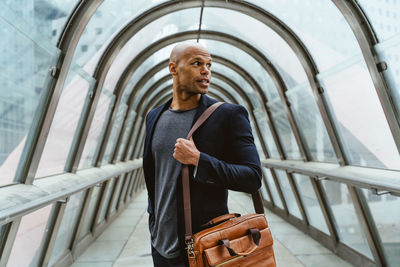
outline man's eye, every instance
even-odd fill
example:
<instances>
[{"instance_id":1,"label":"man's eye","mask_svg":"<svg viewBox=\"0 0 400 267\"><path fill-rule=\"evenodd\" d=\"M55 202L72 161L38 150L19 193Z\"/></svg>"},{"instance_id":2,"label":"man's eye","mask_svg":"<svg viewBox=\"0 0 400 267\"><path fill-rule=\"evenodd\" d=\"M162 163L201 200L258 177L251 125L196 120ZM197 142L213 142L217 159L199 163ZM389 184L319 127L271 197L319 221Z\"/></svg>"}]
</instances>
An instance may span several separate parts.
<instances>
[{"instance_id":1,"label":"man's eye","mask_svg":"<svg viewBox=\"0 0 400 267\"><path fill-rule=\"evenodd\" d=\"M207 66L208 70L209 69L211 68L211 64L208 63Z\"/></svg>"},{"instance_id":2,"label":"man's eye","mask_svg":"<svg viewBox=\"0 0 400 267\"><path fill-rule=\"evenodd\" d=\"M192 64L198 66L200 65L200 62L198 61L196 61Z\"/></svg>"}]
</instances>

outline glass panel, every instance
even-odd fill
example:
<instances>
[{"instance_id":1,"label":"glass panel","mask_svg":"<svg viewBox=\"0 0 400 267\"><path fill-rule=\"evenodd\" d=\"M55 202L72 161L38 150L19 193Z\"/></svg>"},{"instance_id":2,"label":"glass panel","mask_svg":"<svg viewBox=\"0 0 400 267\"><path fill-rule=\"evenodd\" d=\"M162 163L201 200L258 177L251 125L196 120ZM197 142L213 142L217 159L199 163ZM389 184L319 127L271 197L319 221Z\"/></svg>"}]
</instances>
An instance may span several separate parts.
<instances>
[{"instance_id":1,"label":"glass panel","mask_svg":"<svg viewBox=\"0 0 400 267\"><path fill-rule=\"evenodd\" d=\"M80 213L83 206L83 202L85 198L86 191L82 191L78 193L71 196L68 201L67 204L57 236L55 243L50 260L49 265L51 266L55 263L68 251L71 244L72 238L78 223Z\"/></svg>"},{"instance_id":2,"label":"glass panel","mask_svg":"<svg viewBox=\"0 0 400 267\"><path fill-rule=\"evenodd\" d=\"M108 209L111 196L114 189L116 178L112 178L109 183L109 185L107 191L102 194L105 194L104 198L104 202L102 203L100 216L98 217L97 224L101 223L105 218L107 214Z\"/></svg>"},{"instance_id":3,"label":"glass panel","mask_svg":"<svg viewBox=\"0 0 400 267\"><path fill-rule=\"evenodd\" d=\"M136 85L145 74L153 67L162 61L168 59L173 48L176 44L176 43L169 45L159 50L146 59L140 66L133 74L130 79L126 87L125 87L123 95L126 97L126 95L130 95ZM164 68L168 71L168 66Z\"/></svg>"},{"instance_id":4,"label":"glass panel","mask_svg":"<svg viewBox=\"0 0 400 267\"><path fill-rule=\"evenodd\" d=\"M97 210L96 207L100 196L101 188L100 186L94 186L87 211L85 215L83 225L81 230L79 234L79 238L78 239L80 240L88 234L91 230L93 221ZM105 183L102 183L101 186L105 186Z\"/></svg>"},{"instance_id":5,"label":"glass panel","mask_svg":"<svg viewBox=\"0 0 400 267\"><path fill-rule=\"evenodd\" d=\"M48 88L49 78L49 67L54 66L60 52L54 47L49 46L45 49L37 45L36 41L32 41L31 37L23 33L18 26L10 24L10 21L5 21L2 16L4 12L0 7L0 31L1 35L0 42L0 125L0 186L7 184L12 183L24 146L36 112L41 112L37 109L41 95Z\"/></svg>"},{"instance_id":6,"label":"glass panel","mask_svg":"<svg viewBox=\"0 0 400 267\"><path fill-rule=\"evenodd\" d=\"M285 41L269 27L258 21L248 16L235 11L217 8L204 8L202 29L207 30L219 31L224 32L241 39L245 40L259 50L263 52L266 57L278 68L281 73L283 79L287 85L287 87L292 87L307 81L306 75L298 59L293 51Z\"/></svg>"},{"instance_id":7,"label":"glass panel","mask_svg":"<svg viewBox=\"0 0 400 267\"><path fill-rule=\"evenodd\" d=\"M253 111L255 117L258 122L262 136L267 147L267 149L271 158L280 158L278 151L268 124L267 119L263 112L262 113L261 109L258 109Z\"/></svg>"},{"instance_id":8,"label":"glass panel","mask_svg":"<svg viewBox=\"0 0 400 267\"><path fill-rule=\"evenodd\" d=\"M132 138L134 138L131 143L130 147L129 147L127 155L127 159L131 159L130 158L133 152L139 129L139 127L136 127L133 131ZM143 119L144 118L140 116L135 118L139 121L138 122L136 125L141 125Z\"/></svg>"},{"instance_id":9,"label":"glass panel","mask_svg":"<svg viewBox=\"0 0 400 267\"><path fill-rule=\"evenodd\" d=\"M142 106L141 104L142 110L140 110L140 115L145 115L141 113L145 112L144 111L143 107L146 107L156 96L161 90L165 88L170 87L171 93L172 91L172 80L167 80L167 81L158 86L157 88L153 89L153 92L149 95L148 95L146 99L144 99ZM142 100L143 97L146 92L145 90L142 90L139 94L134 100L134 102L132 106L133 110L138 110L139 105ZM149 111L151 110L150 108Z\"/></svg>"},{"instance_id":10,"label":"glass panel","mask_svg":"<svg viewBox=\"0 0 400 267\"><path fill-rule=\"evenodd\" d=\"M124 182L126 178L126 175L124 174L119 178L117 183L116 188L112 201L110 205L110 214L114 212L116 209L117 204L122 190L123 188Z\"/></svg>"},{"instance_id":11,"label":"glass panel","mask_svg":"<svg viewBox=\"0 0 400 267\"><path fill-rule=\"evenodd\" d=\"M67 21L74 8L79 1L77 0L2 0L2 2L14 11L19 20L23 19L24 21L29 22L30 26L38 31L46 37L46 39L51 40L54 45L56 45Z\"/></svg>"},{"instance_id":12,"label":"glass panel","mask_svg":"<svg viewBox=\"0 0 400 267\"><path fill-rule=\"evenodd\" d=\"M144 11L166 0L154 0L150 1L146 0L105 0L96 11L94 15L92 16L81 37L77 46L74 57L73 62L83 67L86 65L85 70L91 74L104 51L115 35L123 26Z\"/></svg>"},{"instance_id":13,"label":"glass panel","mask_svg":"<svg viewBox=\"0 0 400 267\"><path fill-rule=\"evenodd\" d=\"M372 25L377 36L380 42L386 40L400 32L400 27L398 22L400 17L400 1L396 0L375 1L363 0L357 0L357 2L362 8L364 12L367 16L369 21Z\"/></svg>"},{"instance_id":14,"label":"glass panel","mask_svg":"<svg viewBox=\"0 0 400 267\"><path fill-rule=\"evenodd\" d=\"M243 92L246 96L250 99L251 103L255 109L260 107L261 106L260 101L253 89L250 85L243 77L239 75L231 69L221 64L214 62L211 69L212 73L212 75L216 73L220 74L233 81Z\"/></svg>"},{"instance_id":15,"label":"glass panel","mask_svg":"<svg viewBox=\"0 0 400 267\"><path fill-rule=\"evenodd\" d=\"M257 133L256 128L252 119L250 117L252 132L254 139L254 143L255 145L260 158L265 158L265 155L263 150L259 139Z\"/></svg>"},{"instance_id":16,"label":"glass panel","mask_svg":"<svg viewBox=\"0 0 400 267\"><path fill-rule=\"evenodd\" d=\"M271 116L271 120L272 120L279 138L281 145L287 159L301 159L301 155L298 148L296 140L293 133L284 107L282 103L280 98L276 98L275 100L267 103L267 107L269 108Z\"/></svg>"},{"instance_id":17,"label":"glass panel","mask_svg":"<svg viewBox=\"0 0 400 267\"><path fill-rule=\"evenodd\" d=\"M124 185L121 193L121 197L119 199L119 203L117 205L118 210L122 203L124 203L127 196L127 195L131 181L133 172L132 172L125 174L125 185Z\"/></svg>"},{"instance_id":18,"label":"glass panel","mask_svg":"<svg viewBox=\"0 0 400 267\"><path fill-rule=\"evenodd\" d=\"M400 197L396 197L391 195L376 195L365 189L362 189L369 206L374 221L382 242L387 263L391 267L400 266L400 257L399 253L400 249Z\"/></svg>"},{"instance_id":19,"label":"glass panel","mask_svg":"<svg viewBox=\"0 0 400 267\"><path fill-rule=\"evenodd\" d=\"M108 90L103 89L99 98L99 101L96 108L87 138L85 144L84 150L83 150L79 165L79 169L87 168L91 166L93 160L96 154L96 150L99 146L101 140L105 130L106 122L110 115L112 109L112 105L115 100L115 96L111 94Z\"/></svg>"},{"instance_id":20,"label":"glass panel","mask_svg":"<svg viewBox=\"0 0 400 267\"><path fill-rule=\"evenodd\" d=\"M118 154L117 161L121 161L122 159L123 153L128 143L129 135L133 126L134 120L136 116L136 112L133 110L131 110L129 117L128 116L126 127L125 127L121 143Z\"/></svg>"},{"instance_id":21,"label":"glass panel","mask_svg":"<svg viewBox=\"0 0 400 267\"><path fill-rule=\"evenodd\" d=\"M337 159L324 124L313 95L308 83L304 85L296 87L286 93L286 95L291 105L291 109L299 130L306 144L306 148L310 154L313 161L337 163Z\"/></svg>"},{"instance_id":22,"label":"glass panel","mask_svg":"<svg viewBox=\"0 0 400 267\"><path fill-rule=\"evenodd\" d=\"M283 205L276 187L271 173L270 169L263 167L262 167L264 175L266 178L267 184L271 192L274 203L276 206L282 209L284 209Z\"/></svg>"},{"instance_id":23,"label":"glass panel","mask_svg":"<svg viewBox=\"0 0 400 267\"><path fill-rule=\"evenodd\" d=\"M395 144L373 84L368 71L361 56L358 56L334 71L318 75L319 80L323 83L326 93L327 98L333 117L350 164L370 167L396 169L400 169L400 157Z\"/></svg>"},{"instance_id":24,"label":"glass panel","mask_svg":"<svg viewBox=\"0 0 400 267\"><path fill-rule=\"evenodd\" d=\"M124 118L125 120L125 115L127 111L127 105L123 103L120 103L112 128L108 141L106 145L107 145L102 161L102 165L106 164L110 162L111 162L113 154L118 138L122 125Z\"/></svg>"},{"instance_id":25,"label":"glass panel","mask_svg":"<svg viewBox=\"0 0 400 267\"><path fill-rule=\"evenodd\" d=\"M253 78L257 81L266 95L268 99L274 98L277 94L276 88L272 80L267 72L260 63L248 54L242 50L234 46L220 41L208 40L200 39L200 43L206 46L210 53L223 57L232 61L238 64L251 74Z\"/></svg>"},{"instance_id":26,"label":"glass panel","mask_svg":"<svg viewBox=\"0 0 400 267\"><path fill-rule=\"evenodd\" d=\"M232 95L235 100L239 102L243 102L242 98L239 95L232 87L223 81L217 78L213 77L212 76L211 83L216 85L222 88L228 92L228 93ZM220 90L215 88L216 91Z\"/></svg>"},{"instance_id":27,"label":"glass panel","mask_svg":"<svg viewBox=\"0 0 400 267\"><path fill-rule=\"evenodd\" d=\"M135 90L139 90L141 91L137 91L134 98L136 105L134 103L133 108L135 110L136 110L140 98L141 100L146 93L146 92L150 90L152 86L160 80L166 77L169 77L169 75L172 81L172 77L169 73L169 71L168 69L164 69L154 74L154 76L149 79L143 86L142 88ZM170 81L166 81L168 82L164 82L160 87L164 87L172 82ZM132 98L131 96L128 98Z\"/></svg>"},{"instance_id":28,"label":"glass panel","mask_svg":"<svg viewBox=\"0 0 400 267\"><path fill-rule=\"evenodd\" d=\"M387 63L388 67L384 72L382 72L385 77L391 91L392 101L397 108L397 114L400 118L400 34L394 38L384 43L376 45L375 49L378 55L379 61L383 61Z\"/></svg>"},{"instance_id":29,"label":"glass panel","mask_svg":"<svg viewBox=\"0 0 400 267\"><path fill-rule=\"evenodd\" d=\"M298 0L285 0L281 1L269 0L253 0L254 3L267 10L280 19L292 30L296 33L305 44L321 72L343 61L351 56L360 52L360 49L352 31L343 16L332 1ZM307 14L313 14L312 16Z\"/></svg>"},{"instance_id":30,"label":"glass panel","mask_svg":"<svg viewBox=\"0 0 400 267\"><path fill-rule=\"evenodd\" d=\"M346 185L331 181L323 180L322 184L326 192L328 203L333 213L333 219L335 223L340 240L347 245L355 249L361 253L371 258L372 256L366 240L363 231L356 214L350 194Z\"/></svg>"},{"instance_id":31,"label":"glass panel","mask_svg":"<svg viewBox=\"0 0 400 267\"><path fill-rule=\"evenodd\" d=\"M13 245L9 259L7 263L7 267L37 266L40 254L40 248L44 235L50 230L46 226L49 219L52 208L52 204L38 210L27 215L23 216L18 230L16 238Z\"/></svg>"},{"instance_id":32,"label":"glass panel","mask_svg":"<svg viewBox=\"0 0 400 267\"><path fill-rule=\"evenodd\" d=\"M289 213L299 218L300 219L302 219L302 217L299 209L293 192L290 185L287 175L285 171L275 169L276 176L277 176L280 187L285 198L286 203L288 207Z\"/></svg>"},{"instance_id":33,"label":"glass panel","mask_svg":"<svg viewBox=\"0 0 400 267\"><path fill-rule=\"evenodd\" d=\"M78 123L82 113L82 109L85 103L90 85L93 86L95 81L91 78L77 73L71 69L70 69L54 116L40 161L36 175L36 177L41 177L64 172L64 168Z\"/></svg>"},{"instance_id":34,"label":"glass panel","mask_svg":"<svg viewBox=\"0 0 400 267\"><path fill-rule=\"evenodd\" d=\"M260 189L261 194L263 199L267 201L267 202L271 202L271 200L267 191L267 186L269 185L266 185L264 181L266 181L265 176L263 173L262 187Z\"/></svg>"},{"instance_id":35,"label":"glass panel","mask_svg":"<svg viewBox=\"0 0 400 267\"><path fill-rule=\"evenodd\" d=\"M314 190L309 177L300 174L292 173L293 177L298 189L299 193L301 199L310 224L316 228L322 231L328 235L331 235L327 227L326 222Z\"/></svg>"},{"instance_id":36,"label":"glass panel","mask_svg":"<svg viewBox=\"0 0 400 267\"><path fill-rule=\"evenodd\" d=\"M197 30L199 21L200 9L198 8L194 8L175 12L171 14L166 15L147 25L131 38L121 50L113 62L106 77L104 84L105 86L113 91L118 80L125 69L141 51L145 49L150 44L166 36L185 30ZM92 71L88 72L92 74Z\"/></svg>"}]
</instances>

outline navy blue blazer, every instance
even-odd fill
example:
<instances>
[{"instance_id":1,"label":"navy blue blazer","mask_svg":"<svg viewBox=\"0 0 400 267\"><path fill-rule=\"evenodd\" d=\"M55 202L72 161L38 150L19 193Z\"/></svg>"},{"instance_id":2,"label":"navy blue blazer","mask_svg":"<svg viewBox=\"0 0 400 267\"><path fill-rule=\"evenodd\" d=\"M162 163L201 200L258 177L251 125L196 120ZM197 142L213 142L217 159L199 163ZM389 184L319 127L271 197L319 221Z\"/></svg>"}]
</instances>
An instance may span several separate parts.
<instances>
[{"instance_id":1,"label":"navy blue blazer","mask_svg":"<svg viewBox=\"0 0 400 267\"><path fill-rule=\"evenodd\" d=\"M192 136L197 149L201 152L196 175L193 177L194 165L190 169L190 186L192 217L192 228L194 233L201 230L201 225L218 216L228 213L227 201L228 193L227 189L251 193L257 192L261 185L261 170L259 157L254 142L247 112L244 106L227 103L223 103ZM146 118L146 133L143 156L143 166L145 179L149 197L149 224L150 230L154 222L153 211L155 179L154 174L154 163L151 150L151 142L155 124L164 110L168 109L172 100L150 111ZM180 238L184 238L184 226L181 176L177 184L178 229ZM207 107L218 101L202 94L192 125Z\"/></svg>"}]
</instances>

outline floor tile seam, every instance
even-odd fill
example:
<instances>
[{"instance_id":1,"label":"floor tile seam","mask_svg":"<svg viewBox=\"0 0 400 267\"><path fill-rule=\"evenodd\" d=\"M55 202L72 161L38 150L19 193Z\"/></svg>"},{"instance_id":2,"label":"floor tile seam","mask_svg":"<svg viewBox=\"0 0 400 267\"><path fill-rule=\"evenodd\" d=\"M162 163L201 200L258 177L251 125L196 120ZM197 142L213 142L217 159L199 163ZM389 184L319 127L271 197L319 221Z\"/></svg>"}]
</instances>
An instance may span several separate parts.
<instances>
[{"instance_id":1,"label":"floor tile seam","mask_svg":"<svg viewBox=\"0 0 400 267\"><path fill-rule=\"evenodd\" d=\"M130 232L129 237L124 243L124 244L118 254L118 255L113 262L113 266L114 264L117 260L118 260L125 248L132 235L135 231L137 227L140 223L143 218L144 214L145 216L146 211L145 209L137 222L133 228L131 234Z\"/></svg>"}]
</instances>

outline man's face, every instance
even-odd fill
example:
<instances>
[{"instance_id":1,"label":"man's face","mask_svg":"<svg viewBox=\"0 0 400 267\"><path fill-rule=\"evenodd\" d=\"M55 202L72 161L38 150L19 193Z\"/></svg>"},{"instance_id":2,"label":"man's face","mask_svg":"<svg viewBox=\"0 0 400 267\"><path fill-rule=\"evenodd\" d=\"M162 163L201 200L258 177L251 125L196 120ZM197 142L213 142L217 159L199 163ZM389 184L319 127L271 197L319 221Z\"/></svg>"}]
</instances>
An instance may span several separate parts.
<instances>
[{"instance_id":1,"label":"man's face","mask_svg":"<svg viewBox=\"0 0 400 267\"><path fill-rule=\"evenodd\" d=\"M212 62L210 54L205 50L201 48L195 47L186 48L181 57L177 62L176 69L176 76L179 90L185 91L190 94L204 94L208 92L209 85L211 77L211 72L210 70Z\"/></svg>"}]
</instances>

